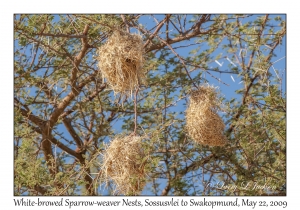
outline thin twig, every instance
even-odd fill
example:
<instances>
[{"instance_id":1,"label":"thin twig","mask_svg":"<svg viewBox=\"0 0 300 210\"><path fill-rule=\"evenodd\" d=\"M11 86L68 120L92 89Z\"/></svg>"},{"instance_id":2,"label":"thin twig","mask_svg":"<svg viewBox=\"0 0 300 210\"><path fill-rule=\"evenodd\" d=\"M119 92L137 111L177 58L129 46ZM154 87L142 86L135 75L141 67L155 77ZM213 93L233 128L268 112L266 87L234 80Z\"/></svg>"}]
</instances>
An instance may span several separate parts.
<instances>
[{"instance_id":1,"label":"thin twig","mask_svg":"<svg viewBox=\"0 0 300 210\"><path fill-rule=\"evenodd\" d=\"M179 54L178 55L174 49L173 49L171 45L166 42L166 41L162 39L158 36L157 36L164 44L165 42L165 45L169 47L172 52L176 55L183 65L184 68L189 78L194 86L198 89L198 87L193 80L188 70L184 61Z\"/></svg>"},{"instance_id":2,"label":"thin twig","mask_svg":"<svg viewBox=\"0 0 300 210\"><path fill-rule=\"evenodd\" d=\"M147 46L151 41L158 33L160 29L161 29L164 24L168 19L171 15L166 15L165 19L164 19L158 24L157 25L156 29L150 36L144 45L144 48L148 47Z\"/></svg>"},{"instance_id":3,"label":"thin twig","mask_svg":"<svg viewBox=\"0 0 300 210\"><path fill-rule=\"evenodd\" d=\"M130 27L128 22L123 14L121 14L121 17L123 21L126 26L127 32L130 33Z\"/></svg>"},{"instance_id":4,"label":"thin twig","mask_svg":"<svg viewBox=\"0 0 300 210\"><path fill-rule=\"evenodd\" d=\"M135 111L134 115L135 113L134 126L134 133L136 136L137 126L137 119L138 115L137 110L137 103L138 97L137 99L138 95L139 88L138 86L135 93L134 104L134 113Z\"/></svg>"},{"instance_id":5,"label":"thin twig","mask_svg":"<svg viewBox=\"0 0 300 210\"><path fill-rule=\"evenodd\" d=\"M69 34L71 35L67 34L56 34L44 33L40 33L42 34L37 34L35 35L42 36L46 36L55 37L59 37L74 38L87 38L87 35L81 34L83 35L73 35Z\"/></svg>"}]
</instances>

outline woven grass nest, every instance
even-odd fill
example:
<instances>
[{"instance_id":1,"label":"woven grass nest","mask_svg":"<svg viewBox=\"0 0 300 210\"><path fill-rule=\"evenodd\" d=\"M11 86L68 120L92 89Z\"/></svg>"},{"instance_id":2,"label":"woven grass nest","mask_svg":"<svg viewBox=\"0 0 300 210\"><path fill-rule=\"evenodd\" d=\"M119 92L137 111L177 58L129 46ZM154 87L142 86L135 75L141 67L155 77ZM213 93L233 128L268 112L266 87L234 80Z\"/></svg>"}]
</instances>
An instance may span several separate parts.
<instances>
[{"instance_id":1,"label":"woven grass nest","mask_svg":"<svg viewBox=\"0 0 300 210\"><path fill-rule=\"evenodd\" d=\"M214 146L224 146L227 142L227 140L223 133L225 128L222 118L215 112L220 108L220 104L217 100L217 94L215 89L216 88L208 85L206 86L202 86L197 90L193 90L191 93L190 99L188 107L186 111L186 129L188 134L194 141L203 145Z\"/></svg>"},{"instance_id":2,"label":"woven grass nest","mask_svg":"<svg viewBox=\"0 0 300 210\"><path fill-rule=\"evenodd\" d=\"M115 138L106 149L104 153L102 170L104 174L104 178L106 182L113 181L115 188L115 194L134 195L139 195L142 190L146 184L146 168L148 163L148 155L146 155L144 150L142 146L142 141L143 137L134 135L124 136L119 135Z\"/></svg>"},{"instance_id":3,"label":"woven grass nest","mask_svg":"<svg viewBox=\"0 0 300 210\"><path fill-rule=\"evenodd\" d=\"M131 34L127 32L119 30L116 30L108 39L106 43L98 49L98 66L104 78L106 78L107 82L111 88L115 93L119 93L128 95L131 94L134 89L140 85L145 83L145 73L143 69L144 61L144 51L142 37L137 34Z\"/></svg>"}]
</instances>

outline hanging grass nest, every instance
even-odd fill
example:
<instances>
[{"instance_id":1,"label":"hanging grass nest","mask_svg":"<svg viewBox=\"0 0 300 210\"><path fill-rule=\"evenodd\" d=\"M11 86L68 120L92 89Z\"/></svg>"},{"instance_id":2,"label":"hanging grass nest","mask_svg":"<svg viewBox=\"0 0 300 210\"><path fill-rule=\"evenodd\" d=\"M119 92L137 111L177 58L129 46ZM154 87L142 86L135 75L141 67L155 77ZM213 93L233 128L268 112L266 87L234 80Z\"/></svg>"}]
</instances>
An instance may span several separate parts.
<instances>
[{"instance_id":1,"label":"hanging grass nest","mask_svg":"<svg viewBox=\"0 0 300 210\"><path fill-rule=\"evenodd\" d=\"M146 183L146 171L148 166L149 160L148 162L149 157L145 152L142 146L142 141L143 137L139 136L132 135L126 136L119 136L114 139L106 149L104 153L103 162L103 166L102 170L107 184L111 179L116 187L114 194L135 195L139 195L143 189Z\"/></svg>"},{"instance_id":2,"label":"hanging grass nest","mask_svg":"<svg viewBox=\"0 0 300 210\"><path fill-rule=\"evenodd\" d=\"M192 90L190 98L189 105L186 111L186 129L188 134L192 139L198 143L205 145L212 146L224 146L227 142L227 140L223 133L225 128L225 125L222 120L220 116L216 113L220 108L220 104L217 99L217 94L215 88L207 85L208 86L202 86L197 90Z\"/></svg>"},{"instance_id":3,"label":"hanging grass nest","mask_svg":"<svg viewBox=\"0 0 300 210\"><path fill-rule=\"evenodd\" d=\"M145 84L145 71L143 70L144 58L144 51L142 37L137 34L131 34L127 32L119 30L116 30L108 39L106 43L98 49L98 66L104 78L106 78L107 82L115 93L119 93L128 95L133 93L131 92L141 84Z\"/></svg>"}]
</instances>

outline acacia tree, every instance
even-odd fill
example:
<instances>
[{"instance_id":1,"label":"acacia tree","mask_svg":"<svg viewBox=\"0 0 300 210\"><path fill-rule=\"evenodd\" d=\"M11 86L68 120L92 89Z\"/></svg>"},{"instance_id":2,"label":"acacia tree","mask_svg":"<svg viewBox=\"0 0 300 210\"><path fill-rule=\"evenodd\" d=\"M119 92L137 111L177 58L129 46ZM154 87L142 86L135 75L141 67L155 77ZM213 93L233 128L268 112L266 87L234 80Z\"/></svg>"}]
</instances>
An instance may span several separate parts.
<instances>
[{"instance_id":1,"label":"acacia tree","mask_svg":"<svg viewBox=\"0 0 300 210\"><path fill-rule=\"evenodd\" d=\"M19 14L14 16L14 105L15 109L14 120L14 195L96 195L111 194L113 186L104 184L101 175L101 153L106 143L119 133L130 133L134 127L134 104L130 96L124 99L119 95L115 95L102 77L95 58L97 50L117 28L143 35L146 62L144 67L147 72L147 85L140 85L137 105L138 125L137 132L141 134L151 134L146 145L151 151L152 169L146 173L148 183L142 194L150 195L285 195L286 169L286 108L284 83L274 63L285 62L276 56L284 42L286 31L285 21L279 16L271 15L80 15L39 15ZM184 113L188 100L190 90L202 84L216 82L224 89L234 89L237 93L221 98L224 106L222 116L226 125L225 134L229 142L225 147L208 147L196 143L186 135ZM231 87L223 79L227 74L239 78L242 84ZM227 60L228 65L211 67L214 62L222 59Z\"/></svg>"}]
</instances>

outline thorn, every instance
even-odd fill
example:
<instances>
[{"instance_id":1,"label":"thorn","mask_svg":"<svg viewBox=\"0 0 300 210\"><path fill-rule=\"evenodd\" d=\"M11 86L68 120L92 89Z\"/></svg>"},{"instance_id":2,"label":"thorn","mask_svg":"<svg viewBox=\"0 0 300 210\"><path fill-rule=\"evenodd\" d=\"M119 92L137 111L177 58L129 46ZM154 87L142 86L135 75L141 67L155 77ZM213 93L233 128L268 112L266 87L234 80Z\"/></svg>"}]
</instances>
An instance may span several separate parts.
<instances>
[{"instance_id":1,"label":"thorn","mask_svg":"<svg viewBox=\"0 0 300 210\"><path fill-rule=\"evenodd\" d=\"M234 83L235 81L232 75L231 74L231 79L232 79Z\"/></svg>"},{"instance_id":2,"label":"thorn","mask_svg":"<svg viewBox=\"0 0 300 210\"><path fill-rule=\"evenodd\" d=\"M236 65L227 57L226 59L234 66L236 67Z\"/></svg>"},{"instance_id":3,"label":"thorn","mask_svg":"<svg viewBox=\"0 0 300 210\"><path fill-rule=\"evenodd\" d=\"M216 60L215 61L218 65L222 67L223 63L225 62L222 62L222 64L220 63Z\"/></svg>"}]
</instances>

